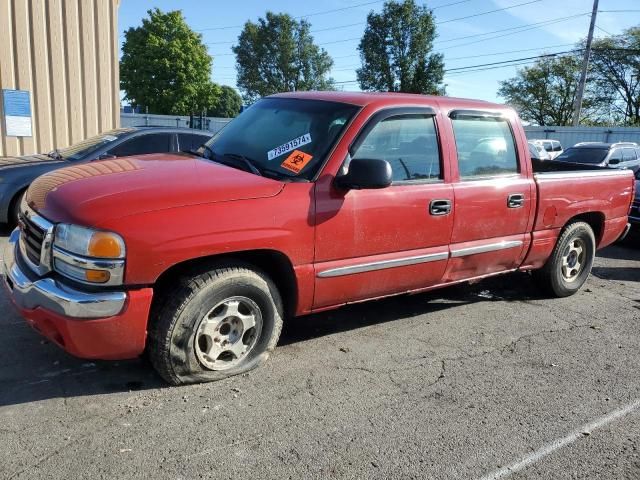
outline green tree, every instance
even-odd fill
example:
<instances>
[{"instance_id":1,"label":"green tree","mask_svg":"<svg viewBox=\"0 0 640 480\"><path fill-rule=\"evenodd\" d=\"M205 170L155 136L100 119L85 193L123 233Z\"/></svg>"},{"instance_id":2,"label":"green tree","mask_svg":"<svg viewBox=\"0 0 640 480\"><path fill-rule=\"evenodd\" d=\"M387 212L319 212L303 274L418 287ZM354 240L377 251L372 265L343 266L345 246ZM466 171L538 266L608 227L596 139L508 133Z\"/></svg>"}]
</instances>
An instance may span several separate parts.
<instances>
[{"instance_id":1,"label":"green tree","mask_svg":"<svg viewBox=\"0 0 640 480\"><path fill-rule=\"evenodd\" d=\"M366 29L358 47L360 54L362 67L356 71L361 90L419 93L428 94L445 94L445 88L442 83L444 75L443 55L432 53L436 31L432 11L425 6L418 6L414 0L404 0L403 2L391 1L385 3L381 13L370 12L368 16Z\"/></svg>"},{"instance_id":2,"label":"green tree","mask_svg":"<svg viewBox=\"0 0 640 480\"><path fill-rule=\"evenodd\" d=\"M627 125L640 125L640 25L624 31L623 34L593 41L588 82L593 84L610 109L611 116L618 119L619 123Z\"/></svg>"},{"instance_id":3,"label":"green tree","mask_svg":"<svg viewBox=\"0 0 640 480\"><path fill-rule=\"evenodd\" d=\"M247 21L232 51L236 54L237 72L237 84L243 93L244 100L251 103L260 97L280 92L310 90L324 90L333 89L333 80L327 76L334 63L326 51L314 44L310 31L310 25L306 20L297 21L287 14L277 14L268 11L265 18L259 18L257 23Z\"/></svg>"},{"instance_id":4,"label":"green tree","mask_svg":"<svg viewBox=\"0 0 640 480\"><path fill-rule=\"evenodd\" d=\"M242 97L231 87L224 85L220 87L220 91L217 96L214 102L207 110L208 115L216 117L231 118L236 116L239 114L242 107Z\"/></svg>"},{"instance_id":5,"label":"green tree","mask_svg":"<svg viewBox=\"0 0 640 480\"><path fill-rule=\"evenodd\" d=\"M581 60L577 55L562 56L541 58L532 66L519 69L515 77L500 82L498 93L506 102L517 110L522 119L542 126L547 125L570 125L573 114L573 106L580 74ZM593 114L595 103L590 92L586 92L583 102L583 116L586 118Z\"/></svg>"},{"instance_id":6,"label":"green tree","mask_svg":"<svg viewBox=\"0 0 640 480\"><path fill-rule=\"evenodd\" d=\"M148 11L148 18L144 18L141 26L128 29L125 34L120 65L121 88L125 93L125 97L132 105L147 108L152 113L161 114L184 115L201 111L213 102L216 94L216 87L210 80L212 59L202 41L202 37L190 29L180 11L174 11L165 13L156 8Z\"/></svg>"}]
</instances>

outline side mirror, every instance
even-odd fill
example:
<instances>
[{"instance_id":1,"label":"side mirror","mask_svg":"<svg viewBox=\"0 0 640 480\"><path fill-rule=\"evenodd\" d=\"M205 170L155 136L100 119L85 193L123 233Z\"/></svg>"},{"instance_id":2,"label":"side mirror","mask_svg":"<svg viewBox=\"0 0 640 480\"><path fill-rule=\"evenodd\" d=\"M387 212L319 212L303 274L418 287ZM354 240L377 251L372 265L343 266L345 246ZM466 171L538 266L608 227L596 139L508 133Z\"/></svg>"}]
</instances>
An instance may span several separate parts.
<instances>
[{"instance_id":1,"label":"side mirror","mask_svg":"<svg viewBox=\"0 0 640 480\"><path fill-rule=\"evenodd\" d=\"M609 165L616 165L620 163L620 159L618 158L613 158L608 161Z\"/></svg>"},{"instance_id":2,"label":"side mirror","mask_svg":"<svg viewBox=\"0 0 640 480\"><path fill-rule=\"evenodd\" d=\"M100 160L109 159L113 159L117 158L116 156L108 153L103 153L96 159Z\"/></svg>"},{"instance_id":3,"label":"side mirror","mask_svg":"<svg viewBox=\"0 0 640 480\"><path fill-rule=\"evenodd\" d=\"M336 178L336 184L339 188L347 190L354 189L379 189L389 187L392 183L392 170L391 166L387 161L379 159L353 159L349 164L347 173Z\"/></svg>"}]
</instances>

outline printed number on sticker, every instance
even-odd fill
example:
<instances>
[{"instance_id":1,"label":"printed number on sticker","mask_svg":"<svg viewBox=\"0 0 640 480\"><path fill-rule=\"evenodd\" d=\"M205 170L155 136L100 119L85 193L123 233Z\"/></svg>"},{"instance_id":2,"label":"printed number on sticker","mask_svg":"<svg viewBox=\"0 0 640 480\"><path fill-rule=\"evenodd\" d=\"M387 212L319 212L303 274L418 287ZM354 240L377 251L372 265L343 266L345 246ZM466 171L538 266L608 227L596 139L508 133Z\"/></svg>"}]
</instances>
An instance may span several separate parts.
<instances>
[{"instance_id":1,"label":"printed number on sticker","mask_svg":"<svg viewBox=\"0 0 640 480\"><path fill-rule=\"evenodd\" d=\"M275 158L291 151L297 148L305 145L311 143L312 139L310 133L307 133L282 145L268 152L268 160L271 160Z\"/></svg>"}]
</instances>

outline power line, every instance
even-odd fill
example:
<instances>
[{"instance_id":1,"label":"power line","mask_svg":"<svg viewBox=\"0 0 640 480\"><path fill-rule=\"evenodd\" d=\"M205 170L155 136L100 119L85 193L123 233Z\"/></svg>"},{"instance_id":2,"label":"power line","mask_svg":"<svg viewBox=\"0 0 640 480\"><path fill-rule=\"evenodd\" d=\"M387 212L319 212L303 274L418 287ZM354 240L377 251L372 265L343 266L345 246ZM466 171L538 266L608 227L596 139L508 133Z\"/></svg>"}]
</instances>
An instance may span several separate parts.
<instances>
[{"instance_id":1,"label":"power line","mask_svg":"<svg viewBox=\"0 0 640 480\"><path fill-rule=\"evenodd\" d=\"M312 13L293 17L297 19L328 14L331 13L343 11L364 6L381 3L385 0L375 0L345 7L317 12ZM194 31L200 32L205 31L224 30L229 29L240 28L244 27L244 24L240 25L228 26L205 28L196 30Z\"/></svg>"},{"instance_id":2,"label":"power line","mask_svg":"<svg viewBox=\"0 0 640 480\"><path fill-rule=\"evenodd\" d=\"M605 33L610 36L614 36L615 35L602 28L596 24L595 27Z\"/></svg>"},{"instance_id":3,"label":"power line","mask_svg":"<svg viewBox=\"0 0 640 480\"><path fill-rule=\"evenodd\" d=\"M383 2L385 0L376 0L339 8L292 17L296 19L306 18L344 11L351 9ZM206 28L195 30L197 32L221 30L240 28L244 27L244 23L243 25L226 26ZM458 5L463 3L467 3L474 0L459 0L430 8L432 11L447 7ZM328 28L326 29L312 30L311 33L335 29L345 28L347 27L365 24L367 22L361 22L357 23L341 26ZM228 43L226 42L217 42L220 43Z\"/></svg>"},{"instance_id":4,"label":"power line","mask_svg":"<svg viewBox=\"0 0 640 480\"><path fill-rule=\"evenodd\" d=\"M438 22L435 22L435 25L440 25L466 19L478 17L523 6L541 2L543 0L529 0L529 1L506 7L478 13L462 17L454 18ZM328 42L319 43L316 45L321 46L348 42L361 39L361 37L352 37L350 38L336 40ZM462 0L460 1L454 2L438 7L441 8L466 2L471 0ZM359 5L332 10L331 12L344 10L358 6L362 6L364 4L359 4ZM214 42L206 44L224 44L233 43L235 42ZM293 18L299 18L311 16L316 14L309 15ZM357 24L350 24L346 26L353 26ZM328 13L331 11L321 12L324 13ZM227 29L232 27L223 27ZM372 3L378 3L377 1ZM197 31L203 31L202 29Z\"/></svg>"},{"instance_id":5,"label":"power line","mask_svg":"<svg viewBox=\"0 0 640 480\"><path fill-rule=\"evenodd\" d=\"M509 31L523 29L532 29L541 26L545 26L576 18L587 15L591 12L585 12L580 14L576 14L564 17L560 17L539 22L496 30L489 32L462 36L434 42L435 43L445 43L488 35Z\"/></svg>"},{"instance_id":6,"label":"power line","mask_svg":"<svg viewBox=\"0 0 640 480\"><path fill-rule=\"evenodd\" d=\"M466 19L473 18L489 14L507 10L518 7L528 5L535 3L538 3L543 0L532 0L530 1L498 9L488 11L466 16L465 16L434 23L437 25L440 25L452 22Z\"/></svg>"},{"instance_id":7,"label":"power line","mask_svg":"<svg viewBox=\"0 0 640 480\"><path fill-rule=\"evenodd\" d=\"M552 53L528 57L517 58L498 62L493 62L481 64L478 64L444 70L445 74L467 73L467 71L478 71L500 67L501 68L520 64L515 62L520 62L531 63L542 58L547 58L559 56L578 51L581 49L573 50ZM350 80L346 81L334 82L337 84L347 84L356 82L359 80ZM489 68L483 68L485 67L491 67Z\"/></svg>"},{"instance_id":8,"label":"power line","mask_svg":"<svg viewBox=\"0 0 640 480\"><path fill-rule=\"evenodd\" d=\"M497 35L473 41L442 48L439 50L446 50L479 43L486 41L521 33L527 31L536 29L540 27L540 25L523 28L513 32L507 33L501 35ZM562 23L559 20L547 22L544 26L553 25L551 24ZM574 18L576 18L587 14L575 15Z\"/></svg>"},{"instance_id":9,"label":"power line","mask_svg":"<svg viewBox=\"0 0 640 480\"><path fill-rule=\"evenodd\" d=\"M453 72L480 67L488 66L501 65L509 63L522 61L527 60L533 60L537 59L548 58L576 52L582 49L575 49L573 50L565 51L539 55L535 56L512 59L504 61L481 64L472 65L447 69L443 72L448 73Z\"/></svg>"},{"instance_id":10,"label":"power line","mask_svg":"<svg viewBox=\"0 0 640 480\"><path fill-rule=\"evenodd\" d=\"M566 44L560 44L524 49L505 51L476 55L473 55L461 57L445 58L445 62L474 58L497 56L506 54L527 52L534 51L540 51L545 49L565 47L570 46L574 46L576 43L570 43ZM346 71L351 70L357 68L361 66L360 64L356 64L349 66L345 66L338 69L332 69L332 71ZM236 68L234 67L227 67L230 68Z\"/></svg>"},{"instance_id":11,"label":"power line","mask_svg":"<svg viewBox=\"0 0 640 480\"><path fill-rule=\"evenodd\" d=\"M338 26L331 27L312 30L311 29L310 33L315 33L327 31L333 31L337 29L348 28L348 27L365 25L368 22L364 21L365 22L360 22L354 23ZM467 3L474 0L458 0L460 1L453 2L446 4L430 8L431 11L447 7L458 5L463 3Z\"/></svg>"},{"instance_id":12,"label":"power line","mask_svg":"<svg viewBox=\"0 0 640 480\"><path fill-rule=\"evenodd\" d=\"M500 35L493 37L472 42L445 48L455 48L472 44L478 43L485 40L489 40L523 32L538 28L543 26L547 26L582 17L590 14L590 12L583 12L583 13L557 18L520 26L496 30L488 32L469 35L442 40L437 40L433 43L437 45L471 38L475 38L505 32L514 32L506 35ZM359 54L350 54L331 58L335 59L350 58L359 56ZM354 38L319 44L320 46L328 44L344 42L356 39ZM595 26L609 35L614 36L613 34L604 30L598 26ZM233 42L215 42L211 43L206 43L207 45L219 43L235 43ZM530 49L530 51L536 49ZM448 60L454 60L453 58Z\"/></svg>"}]
</instances>

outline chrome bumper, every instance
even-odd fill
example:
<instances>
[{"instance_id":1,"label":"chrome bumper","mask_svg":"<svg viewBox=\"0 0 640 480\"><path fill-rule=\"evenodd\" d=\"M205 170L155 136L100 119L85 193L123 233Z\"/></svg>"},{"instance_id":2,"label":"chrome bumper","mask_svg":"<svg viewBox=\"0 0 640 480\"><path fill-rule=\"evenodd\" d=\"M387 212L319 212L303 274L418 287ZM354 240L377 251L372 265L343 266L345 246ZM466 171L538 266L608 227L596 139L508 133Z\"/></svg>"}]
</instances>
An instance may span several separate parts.
<instances>
[{"instance_id":1,"label":"chrome bumper","mask_svg":"<svg viewBox=\"0 0 640 480\"><path fill-rule=\"evenodd\" d=\"M16 259L16 255L20 255L17 246L20 232L16 229L12 233L3 253L3 262L5 277L5 282L11 293L13 300L18 307L24 309L33 309L39 307L64 316L75 318L101 318L110 317L118 314L122 311L127 299L127 292L85 292L71 288L52 278L39 278L29 271L22 269Z\"/></svg>"}]
</instances>

